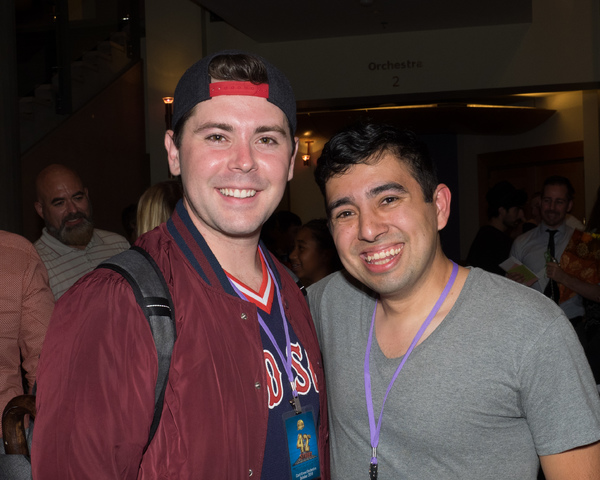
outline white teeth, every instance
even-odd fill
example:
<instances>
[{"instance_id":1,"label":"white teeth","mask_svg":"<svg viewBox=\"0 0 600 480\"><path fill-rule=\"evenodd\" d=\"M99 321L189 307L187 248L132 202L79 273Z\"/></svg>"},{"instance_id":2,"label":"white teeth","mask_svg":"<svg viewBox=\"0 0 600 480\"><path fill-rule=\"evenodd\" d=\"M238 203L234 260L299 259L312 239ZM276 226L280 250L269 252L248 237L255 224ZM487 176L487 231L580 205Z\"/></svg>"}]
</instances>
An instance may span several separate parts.
<instances>
[{"instance_id":1,"label":"white teeth","mask_svg":"<svg viewBox=\"0 0 600 480\"><path fill-rule=\"evenodd\" d=\"M387 257L392 257L397 255L401 252L402 248L396 248L383 252L379 252L372 255L367 255L366 260L367 262L379 265L387 263L392 259Z\"/></svg>"},{"instance_id":2,"label":"white teeth","mask_svg":"<svg viewBox=\"0 0 600 480\"><path fill-rule=\"evenodd\" d=\"M252 197L256 195L256 190L248 189L242 189L244 190L236 189L224 188L219 190L223 195L227 196L231 196L237 198L245 198Z\"/></svg>"}]
</instances>

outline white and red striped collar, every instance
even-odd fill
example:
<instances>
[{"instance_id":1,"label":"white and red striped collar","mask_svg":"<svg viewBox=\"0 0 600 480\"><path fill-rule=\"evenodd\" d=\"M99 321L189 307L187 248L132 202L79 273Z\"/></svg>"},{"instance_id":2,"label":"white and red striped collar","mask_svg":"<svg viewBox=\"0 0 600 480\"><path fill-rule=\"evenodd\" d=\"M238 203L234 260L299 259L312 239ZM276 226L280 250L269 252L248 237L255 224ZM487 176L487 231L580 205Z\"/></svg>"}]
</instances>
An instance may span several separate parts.
<instances>
[{"instance_id":1,"label":"white and red striped collar","mask_svg":"<svg viewBox=\"0 0 600 480\"><path fill-rule=\"evenodd\" d=\"M248 301L253 303L264 311L269 314L272 306L274 293L274 281L267 267L262 251L259 248L262 270L262 281L259 292L257 292L240 281L228 272L225 272L227 276L244 295Z\"/></svg>"}]
</instances>

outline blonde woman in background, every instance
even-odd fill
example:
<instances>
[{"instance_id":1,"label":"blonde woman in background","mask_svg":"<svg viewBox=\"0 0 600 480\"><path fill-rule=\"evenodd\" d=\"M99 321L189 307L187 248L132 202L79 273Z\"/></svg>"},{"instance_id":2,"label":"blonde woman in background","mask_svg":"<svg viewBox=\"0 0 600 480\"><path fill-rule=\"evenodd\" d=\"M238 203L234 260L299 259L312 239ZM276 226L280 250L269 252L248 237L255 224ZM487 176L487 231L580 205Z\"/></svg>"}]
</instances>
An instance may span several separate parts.
<instances>
[{"instance_id":1,"label":"blonde woman in background","mask_svg":"<svg viewBox=\"0 0 600 480\"><path fill-rule=\"evenodd\" d=\"M150 187L143 193L138 202L137 211L137 226L136 228L138 237L147 232L153 229L169 219L179 199L182 198L182 188L180 180L170 180L158 183Z\"/></svg>"}]
</instances>

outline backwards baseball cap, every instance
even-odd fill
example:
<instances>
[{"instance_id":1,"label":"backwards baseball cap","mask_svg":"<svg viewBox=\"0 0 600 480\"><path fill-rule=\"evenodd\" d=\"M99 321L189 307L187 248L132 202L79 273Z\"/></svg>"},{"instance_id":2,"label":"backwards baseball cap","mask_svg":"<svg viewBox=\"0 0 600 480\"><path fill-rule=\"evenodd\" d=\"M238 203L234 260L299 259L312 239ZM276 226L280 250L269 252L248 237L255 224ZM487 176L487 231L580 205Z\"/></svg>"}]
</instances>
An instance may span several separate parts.
<instances>
[{"instance_id":1,"label":"backwards baseball cap","mask_svg":"<svg viewBox=\"0 0 600 480\"><path fill-rule=\"evenodd\" d=\"M291 126L293 136L297 126L295 97L291 86L288 80L282 72L260 56L251 53L235 50L225 50L206 56L188 69L178 82L174 96L173 124L175 127L184 115L199 103L220 95L245 95L261 97L266 99L284 112ZM246 55L254 57L264 64L267 74L267 83L258 85L248 82L220 81L212 83L208 71L209 65L214 58L224 55Z\"/></svg>"}]
</instances>

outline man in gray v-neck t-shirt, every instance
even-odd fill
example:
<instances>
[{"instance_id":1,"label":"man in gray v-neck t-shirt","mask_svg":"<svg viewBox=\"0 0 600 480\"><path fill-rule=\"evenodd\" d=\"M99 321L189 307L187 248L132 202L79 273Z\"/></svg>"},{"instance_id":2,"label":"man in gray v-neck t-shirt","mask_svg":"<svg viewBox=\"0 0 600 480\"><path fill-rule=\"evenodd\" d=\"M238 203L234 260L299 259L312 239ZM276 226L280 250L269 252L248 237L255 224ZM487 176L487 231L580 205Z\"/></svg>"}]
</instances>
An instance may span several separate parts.
<instances>
[{"instance_id":1,"label":"man in gray v-neck t-shirt","mask_svg":"<svg viewBox=\"0 0 600 480\"><path fill-rule=\"evenodd\" d=\"M596 441L599 427L596 391L592 381L583 382L579 375L588 373L581 347L559 308L538 293L480 269L472 269L457 301L441 324L424 342L416 347L394 384L384 409L379 454L379 478L434 478L523 480L537 477L538 455L552 454ZM363 364L371 317L375 303L373 294L357 287L347 274L337 273L309 288L309 299L324 357L329 399L332 479L365 478L369 455L369 427L365 403ZM374 341L371 353L371 368L374 408L377 418L389 382L400 362L400 358L387 359Z\"/></svg>"},{"instance_id":2,"label":"man in gray v-neck t-shirt","mask_svg":"<svg viewBox=\"0 0 600 480\"><path fill-rule=\"evenodd\" d=\"M438 183L425 151L413 135L388 126L364 124L347 128L327 142L314 174L325 196L332 234L346 271L336 273L309 288L309 301L320 341L328 386L332 479L365 479L375 464L379 479L535 480L540 464L548 477L563 480L595 478L600 469L600 398L580 343L561 309L541 294L502 277L481 270L456 267L442 252L438 233L448 221L451 195L447 186Z\"/></svg>"}]
</instances>

